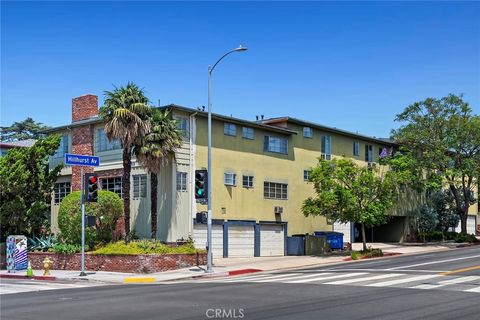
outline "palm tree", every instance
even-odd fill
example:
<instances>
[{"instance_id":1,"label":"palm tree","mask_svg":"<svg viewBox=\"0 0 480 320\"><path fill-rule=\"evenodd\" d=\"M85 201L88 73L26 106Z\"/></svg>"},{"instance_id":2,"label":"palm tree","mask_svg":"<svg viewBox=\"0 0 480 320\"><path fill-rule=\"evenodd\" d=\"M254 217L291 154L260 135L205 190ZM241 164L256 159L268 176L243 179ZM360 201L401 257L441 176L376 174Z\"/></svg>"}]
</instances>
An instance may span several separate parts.
<instances>
[{"instance_id":1,"label":"palm tree","mask_svg":"<svg viewBox=\"0 0 480 320\"><path fill-rule=\"evenodd\" d=\"M130 184L131 164L132 148L138 141L150 131L150 124L149 117L151 113L151 109L148 105L148 100L143 91L135 84L130 82L124 87L115 87L113 91L104 91L105 96L104 105L100 110L100 115L106 122L104 130L109 140L117 139L121 142L123 149L123 177L122 186L124 205L125 237L127 243L130 239Z\"/></svg>"},{"instance_id":2,"label":"palm tree","mask_svg":"<svg viewBox=\"0 0 480 320\"><path fill-rule=\"evenodd\" d=\"M157 109L153 109L153 113L151 117L151 130L140 142L134 149L134 153L140 163L150 172L151 180L151 238L155 240L157 231L157 195L158 175L163 167L171 161L175 161L175 153L182 143L182 136L177 126L177 121L172 118L168 110L161 111Z\"/></svg>"}]
</instances>

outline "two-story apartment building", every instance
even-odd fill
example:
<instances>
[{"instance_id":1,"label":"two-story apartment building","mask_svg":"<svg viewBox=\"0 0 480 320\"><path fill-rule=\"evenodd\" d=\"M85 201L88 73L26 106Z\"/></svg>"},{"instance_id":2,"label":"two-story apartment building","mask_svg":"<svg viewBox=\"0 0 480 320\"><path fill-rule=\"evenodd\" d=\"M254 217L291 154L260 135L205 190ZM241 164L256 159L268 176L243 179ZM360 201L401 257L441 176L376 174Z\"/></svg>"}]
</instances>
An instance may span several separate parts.
<instances>
[{"instance_id":1,"label":"two-story apartment building","mask_svg":"<svg viewBox=\"0 0 480 320\"><path fill-rule=\"evenodd\" d=\"M286 237L296 234L303 234L321 230L337 230L343 232L345 242L359 241L355 225L330 223L323 217L304 217L300 210L303 200L315 193L308 181L310 170L318 162L318 158L331 159L337 157L346 157L365 165L376 166L381 153L389 153L396 145L390 141L357 134L288 117L250 121L214 114L212 118L212 181L213 243L213 255L234 257L283 255L286 250ZM206 225L196 222L197 213L206 211L206 206L194 200L194 173L196 169L207 169L207 112L175 105L161 107L170 109L173 117L177 119L184 138L182 147L177 151L176 162L162 169L158 181L158 224L157 239L169 242L192 237L198 247L206 247ZM72 123L49 131L62 135L62 143L57 153L51 160L52 166L62 160L66 152L99 156L101 165L93 170L99 174L101 188L113 191L122 196L122 149L118 142L108 141L103 130L104 124L98 116L98 99L92 94L72 99ZM133 159L131 182L131 227L139 236L150 237L150 184L148 172ZM369 241L401 241L408 231L408 214L417 200L410 194L404 193L392 213L392 218L387 225L369 231ZM80 168L64 167L56 184L52 204L52 230L58 231L57 213L60 200L71 191L80 189Z\"/></svg>"}]
</instances>

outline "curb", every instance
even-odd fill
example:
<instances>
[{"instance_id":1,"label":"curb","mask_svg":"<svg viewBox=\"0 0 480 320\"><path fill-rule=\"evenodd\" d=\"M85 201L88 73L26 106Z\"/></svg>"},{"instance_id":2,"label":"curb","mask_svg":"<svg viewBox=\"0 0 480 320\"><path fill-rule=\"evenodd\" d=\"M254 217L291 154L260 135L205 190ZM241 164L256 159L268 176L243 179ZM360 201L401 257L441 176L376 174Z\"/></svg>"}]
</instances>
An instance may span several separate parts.
<instances>
[{"instance_id":1,"label":"curb","mask_svg":"<svg viewBox=\"0 0 480 320\"><path fill-rule=\"evenodd\" d=\"M27 279L40 280L44 280L53 281L58 279L54 276L35 276L29 277L25 275L11 274L0 274L0 278L21 279Z\"/></svg>"},{"instance_id":2,"label":"curb","mask_svg":"<svg viewBox=\"0 0 480 320\"><path fill-rule=\"evenodd\" d=\"M244 274L254 273L258 272L262 272L264 270L250 268L248 269L243 269L228 271L228 276L234 276Z\"/></svg>"}]
</instances>

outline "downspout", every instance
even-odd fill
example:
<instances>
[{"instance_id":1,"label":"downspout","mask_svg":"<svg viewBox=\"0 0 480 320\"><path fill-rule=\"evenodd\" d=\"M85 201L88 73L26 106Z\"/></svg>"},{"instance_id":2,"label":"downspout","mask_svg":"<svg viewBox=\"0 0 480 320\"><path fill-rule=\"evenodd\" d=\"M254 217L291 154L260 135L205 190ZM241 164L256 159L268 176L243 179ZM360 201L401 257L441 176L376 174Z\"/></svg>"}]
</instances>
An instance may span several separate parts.
<instances>
[{"instance_id":1,"label":"downspout","mask_svg":"<svg viewBox=\"0 0 480 320\"><path fill-rule=\"evenodd\" d=\"M189 161L190 173L189 194L191 199L190 202L190 212L191 214L189 220L189 234L193 239L193 220L196 215L196 204L194 196L194 185L195 181L194 177L195 173L195 155L196 149L195 151L196 135L196 126L195 117L198 112L195 112L189 116L189 127L190 131L189 138Z\"/></svg>"}]
</instances>

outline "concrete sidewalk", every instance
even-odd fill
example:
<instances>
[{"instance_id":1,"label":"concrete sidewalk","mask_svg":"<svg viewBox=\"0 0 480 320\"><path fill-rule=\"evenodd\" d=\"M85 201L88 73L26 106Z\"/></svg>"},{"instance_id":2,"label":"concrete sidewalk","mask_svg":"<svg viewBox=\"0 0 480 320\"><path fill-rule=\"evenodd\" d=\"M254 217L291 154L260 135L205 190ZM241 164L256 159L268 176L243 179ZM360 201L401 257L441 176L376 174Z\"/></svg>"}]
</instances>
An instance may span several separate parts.
<instances>
[{"instance_id":1,"label":"concrete sidewalk","mask_svg":"<svg viewBox=\"0 0 480 320\"><path fill-rule=\"evenodd\" d=\"M234 258L214 258L213 273L204 273L204 266L200 267L194 267L150 274L141 274L97 271L86 271L87 275L83 277L79 276L79 271L61 270L51 270L52 280L93 281L108 284L163 282L200 277L210 277L227 276L232 274L247 273L258 271L269 271L318 266L337 263L343 263L345 258L349 257L349 253L340 253L334 252L330 254L322 256L292 256L270 257ZM381 248L385 253L410 254L416 254L446 250L456 248L459 244L448 243L427 245L423 244L410 244L406 245L400 244L374 243L368 243L373 248ZM0 278L10 277L6 270L0 271ZM354 243L353 250L361 250L362 244ZM44 272L39 270L34 270L34 275L41 276ZM25 275L26 271L18 271L12 275Z\"/></svg>"}]
</instances>

